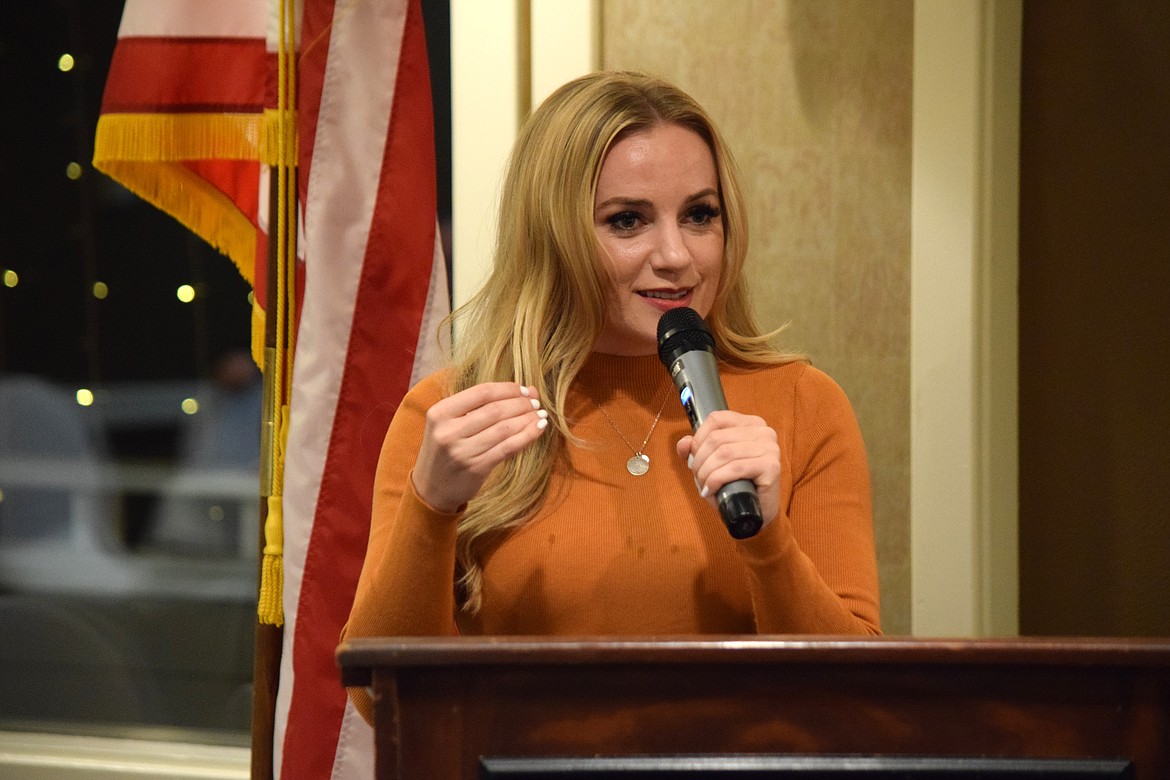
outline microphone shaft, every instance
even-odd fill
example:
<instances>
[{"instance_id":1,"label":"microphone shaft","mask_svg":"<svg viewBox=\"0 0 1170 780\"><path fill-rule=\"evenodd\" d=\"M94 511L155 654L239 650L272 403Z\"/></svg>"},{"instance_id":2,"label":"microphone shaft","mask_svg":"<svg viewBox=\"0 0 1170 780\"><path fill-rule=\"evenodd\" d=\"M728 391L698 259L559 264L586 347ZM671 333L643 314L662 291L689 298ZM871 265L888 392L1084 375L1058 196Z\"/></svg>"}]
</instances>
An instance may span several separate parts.
<instances>
[{"instance_id":1,"label":"microphone shaft","mask_svg":"<svg viewBox=\"0 0 1170 780\"><path fill-rule=\"evenodd\" d=\"M680 400L694 430L698 429L712 412L728 409L723 391L714 354L705 350L693 350L680 355L670 366L671 376L680 394ZM715 493L715 500L726 523L735 538L745 538L759 531L758 502L755 485L750 479L738 479L724 485ZM742 508L747 500L747 512Z\"/></svg>"}]
</instances>

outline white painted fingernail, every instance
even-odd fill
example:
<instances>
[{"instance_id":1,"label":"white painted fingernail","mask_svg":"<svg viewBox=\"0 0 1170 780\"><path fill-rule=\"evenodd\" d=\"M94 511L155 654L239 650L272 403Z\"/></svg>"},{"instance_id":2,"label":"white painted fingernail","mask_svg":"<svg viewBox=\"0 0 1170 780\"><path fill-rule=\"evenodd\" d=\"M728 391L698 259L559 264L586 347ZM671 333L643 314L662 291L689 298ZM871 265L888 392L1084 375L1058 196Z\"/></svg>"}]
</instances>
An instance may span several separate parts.
<instances>
[{"instance_id":1,"label":"white painted fingernail","mask_svg":"<svg viewBox=\"0 0 1170 780\"><path fill-rule=\"evenodd\" d=\"M536 424L536 426L540 431L546 428L548 424L548 420L545 418L540 418Z\"/></svg>"},{"instance_id":2,"label":"white painted fingernail","mask_svg":"<svg viewBox=\"0 0 1170 780\"><path fill-rule=\"evenodd\" d=\"M519 389L520 389L520 394L525 397L527 397L531 394L526 386L521 385Z\"/></svg>"},{"instance_id":3,"label":"white painted fingernail","mask_svg":"<svg viewBox=\"0 0 1170 780\"><path fill-rule=\"evenodd\" d=\"M544 419L548 417L548 413L545 409L540 409L536 411L539 418Z\"/></svg>"},{"instance_id":4,"label":"white painted fingernail","mask_svg":"<svg viewBox=\"0 0 1170 780\"><path fill-rule=\"evenodd\" d=\"M705 486L701 489L700 493L700 497L705 499L708 495L708 490L706 486Z\"/></svg>"},{"instance_id":5,"label":"white painted fingernail","mask_svg":"<svg viewBox=\"0 0 1170 780\"><path fill-rule=\"evenodd\" d=\"M693 469L693 461L694 463L693 455L688 454L687 459L687 463L688 469Z\"/></svg>"},{"instance_id":6,"label":"white painted fingernail","mask_svg":"<svg viewBox=\"0 0 1170 780\"><path fill-rule=\"evenodd\" d=\"M533 409L540 409L541 406L540 401L534 398L529 398L530 402L532 405Z\"/></svg>"}]
</instances>

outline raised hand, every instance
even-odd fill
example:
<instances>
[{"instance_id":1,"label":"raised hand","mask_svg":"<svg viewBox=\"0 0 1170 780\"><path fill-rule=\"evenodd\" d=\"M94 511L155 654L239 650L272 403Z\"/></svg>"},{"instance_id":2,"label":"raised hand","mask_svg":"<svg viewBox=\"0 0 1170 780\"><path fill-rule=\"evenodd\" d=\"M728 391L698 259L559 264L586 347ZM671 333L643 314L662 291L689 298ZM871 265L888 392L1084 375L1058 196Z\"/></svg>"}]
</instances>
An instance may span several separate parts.
<instances>
[{"instance_id":1,"label":"raised hand","mask_svg":"<svg viewBox=\"0 0 1170 780\"><path fill-rule=\"evenodd\" d=\"M497 382L476 385L439 401L428 410L423 438L412 476L415 492L429 505L443 512L455 512L475 496L494 467L522 450L536 440L547 426L547 412L541 408L534 389L511 382Z\"/></svg>"}]
</instances>

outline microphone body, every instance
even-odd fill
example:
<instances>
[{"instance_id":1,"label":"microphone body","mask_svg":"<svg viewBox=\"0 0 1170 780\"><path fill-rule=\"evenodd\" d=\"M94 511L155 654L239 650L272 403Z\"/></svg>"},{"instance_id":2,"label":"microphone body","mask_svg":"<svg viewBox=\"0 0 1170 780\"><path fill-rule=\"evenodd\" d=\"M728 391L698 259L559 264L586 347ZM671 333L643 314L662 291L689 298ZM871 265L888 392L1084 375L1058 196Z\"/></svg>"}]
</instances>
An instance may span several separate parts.
<instances>
[{"instance_id":1,"label":"microphone body","mask_svg":"<svg viewBox=\"0 0 1170 780\"><path fill-rule=\"evenodd\" d=\"M679 394L681 403L691 423L693 430L697 430L712 412L728 409L719 376L714 350L714 339L702 318L692 309L684 307L666 312L659 320L658 329L659 356L670 374ZM741 479L722 486L716 493L715 498L722 520L733 538L742 539L754 536L764 524L755 484L750 480Z\"/></svg>"}]
</instances>

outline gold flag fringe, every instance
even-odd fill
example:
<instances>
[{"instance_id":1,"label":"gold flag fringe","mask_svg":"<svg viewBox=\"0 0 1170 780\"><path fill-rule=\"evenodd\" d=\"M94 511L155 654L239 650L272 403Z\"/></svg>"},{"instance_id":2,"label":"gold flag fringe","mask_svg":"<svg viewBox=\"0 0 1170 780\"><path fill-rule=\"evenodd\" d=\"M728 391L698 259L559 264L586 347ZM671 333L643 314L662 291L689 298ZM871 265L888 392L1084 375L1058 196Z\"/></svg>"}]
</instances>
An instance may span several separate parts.
<instances>
[{"instance_id":1,"label":"gold flag fringe","mask_svg":"<svg viewBox=\"0 0 1170 780\"><path fill-rule=\"evenodd\" d=\"M295 165L296 141L287 137L288 118L271 109L259 114L105 114L98 119L93 166L122 184L130 191L170 215L231 259L249 284L255 284L256 228L228 197L181 163L185 161L217 159L251 160L270 165ZM263 328L253 331L253 341L263 343Z\"/></svg>"}]
</instances>

